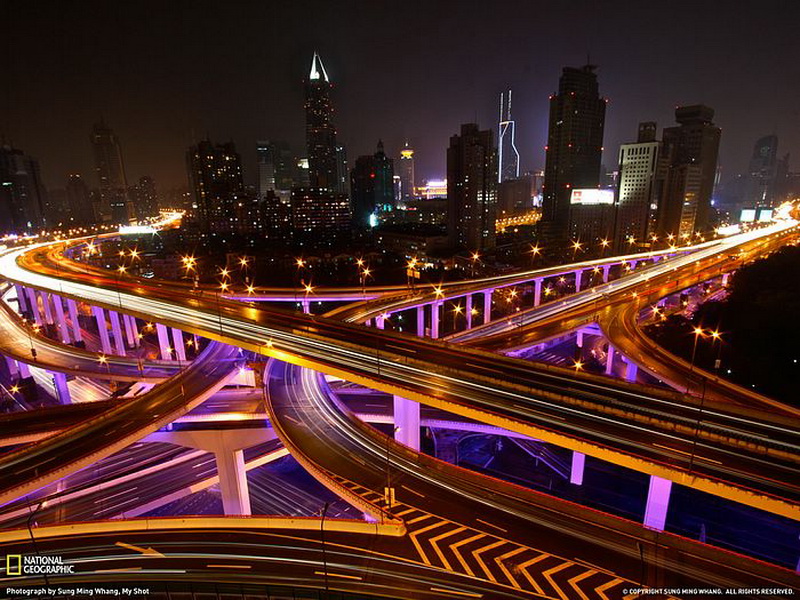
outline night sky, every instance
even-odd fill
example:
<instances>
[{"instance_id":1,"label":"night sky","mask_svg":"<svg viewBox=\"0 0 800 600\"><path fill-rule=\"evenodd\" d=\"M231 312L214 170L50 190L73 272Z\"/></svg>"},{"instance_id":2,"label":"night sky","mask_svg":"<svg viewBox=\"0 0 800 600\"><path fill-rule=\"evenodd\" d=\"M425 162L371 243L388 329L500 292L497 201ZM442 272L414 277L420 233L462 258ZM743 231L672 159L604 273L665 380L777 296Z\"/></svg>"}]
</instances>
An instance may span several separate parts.
<instances>
[{"instance_id":1,"label":"night sky","mask_svg":"<svg viewBox=\"0 0 800 600\"><path fill-rule=\"evenodd\" d=\"M584 65L588 52L598 68L601 93L608 98L604 163L614 167L620 142L634 141L639 120L657 120L660 128L671 125L676 104L706 103L716 110L715 122L723 129L720 160L725 178L745 168L756 137L776 132L780 139L779 154L793 153L792 171L800 164L800 1L635 2L394 0L305 2L301 1L70 1L3 0L0 33L4 47L0 93L0 134L40 161L47 186L61 188L68 172L80 172L95 186L88 138L92 125L102 114L121 139L129 182L148 173L162 189L186 184L184 150L207 133L216 141L234 140L244 160L246 182L255 183L255 140L283 138L304 154L303 84L313 50L318 49L333 83L337 127L351 162L359 155L373 152L379 137L393 156L407 137L416 150L418 179L445 176L445 147L461 123L476 120L483 127L496 128L499 91L512 87L522 169L543 168L549 94L555 91L562 66Z\"/></svg>"}]
</instances>

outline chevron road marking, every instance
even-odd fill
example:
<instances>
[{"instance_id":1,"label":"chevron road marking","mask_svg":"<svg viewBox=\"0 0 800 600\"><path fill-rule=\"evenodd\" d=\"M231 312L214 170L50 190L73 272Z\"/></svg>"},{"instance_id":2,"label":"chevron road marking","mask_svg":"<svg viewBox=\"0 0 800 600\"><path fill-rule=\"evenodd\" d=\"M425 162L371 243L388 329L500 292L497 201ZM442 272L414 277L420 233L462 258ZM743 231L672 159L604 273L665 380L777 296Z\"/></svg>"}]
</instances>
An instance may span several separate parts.
<instances>
[{"instance_id":1,"label":"chevron road marking","mask_svg":"<svg viewBox=\"0 0 800 600\"><path fill-rule=\"evenodd\" d=\"M595 569L590 569L576 576L569 579L567 583L576 591L583 600L590 600L577 585L581 581L590 577L599 572L594 570Z\"/></svg>"},{"instance_id":2,"label":"chevron road marking","mask_svg":"<svg viewBox=\"0 0 800 600\"><path fill-rule=\"evenodd\" d=\"M413 532L409 533L409 537L414 545L423 561L427 566L433 566L432 564L423 550L421 545L417 539L418 536L426 532L447 524L447 521L440 521L438 522L420 529ZM428 516L424 517L428 519Z\"/></svg>"},{"instance_id":3,"label":"chevron road marking","mask_svg":"<svg viewBox=\"0 0 800 600\"><path fill-rule=\"evenodd\" d=\"M451 549L456 556L459 561L464 569L471 577L475 577L474 573L458 550L462 546L466 545L485 536L483 535L485 534L479 533L478 534L464 539L451 546Z\"/></svg>"},{"instance_id":4,"label":"chevron road marking","mask_svg":"<svg viewBox=\"0 0 800 600\"><path fill-rule=\"evenodd\" d=\"M542 572L542 574L547 581L551 584L558 594L563 600L570 600L570 598L562 591L558 585L551 576L556 573L575 564L571 562L563 562L563 563L552 568Z\"/></svg>"},{"instance_id":5,"label":"chevron road marking","mask_svg":"<svg viewBox=\"0 0 800 600\"><path fill-rule=\"evenodd\" d=\"M431 538L429 541L431 545L447 570L452 572L453 570L451 566L438 546L438 542L453 535L466 531L466 527L461 527L450 530L444 533Z\"/></svg>"},{"instance_id":6,"label":"chevron road marking","mask_svg":"<svg viewBox=\"0 0 800 600\"><path fill-rule=\"evenodd\" d=\"M605 593L605 591L622 583L626 581L620 578L616 578L612 580L597 587L594 591L604 600L611 600Z\"/></svg>"},{"instance_id":7,"label":"chevron road marking","mask_svg":"<svg viewBox=\"0 0 800 600\"><path fill-rule=\"evenodd\" d=\"M519 565L519 569L532 587L535 589L538 594L546 595L544 591L538 583L533 578L527 570L528 567L540 561L549 557L551 555L542 553L538 557L529 560Z\"/></svg>"},{"instance_id":8,"label":"chevron road marking","mask_svg":"<svg viewBox=\"0 0 800 600\"><path fill-rule=\"evenodd\" d=\"M483 547L477 551L473 552L473 555L488 577L493 583L498 583L496 579L489 569L480 556L482 553L487 552L492 549L496 548L506 543L506 540L500 540L493 543Z\"/></svg>"},{"instance_id":9,"label":"chevron road marking","mask_svg":"<svg viewBox=\"0 0 800 600\"><path fill-rule=\"evenodd\" d=\"M501 570L515 588L521 589L522 588L502 561L511 558L525 551L528 548L522 547L518 547L495 558L495 561Z\"/></svg>"}]
</instances>

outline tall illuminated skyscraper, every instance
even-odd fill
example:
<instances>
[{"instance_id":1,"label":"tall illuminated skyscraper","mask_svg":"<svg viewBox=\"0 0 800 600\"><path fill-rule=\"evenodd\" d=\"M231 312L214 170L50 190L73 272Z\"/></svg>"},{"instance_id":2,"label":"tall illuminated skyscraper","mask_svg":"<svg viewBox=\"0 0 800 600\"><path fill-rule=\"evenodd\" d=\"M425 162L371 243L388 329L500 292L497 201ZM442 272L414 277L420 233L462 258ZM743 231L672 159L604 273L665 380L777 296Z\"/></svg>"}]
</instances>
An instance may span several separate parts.
<instances>
[{"instance_id":1,"label":"tall illuminated skyscraper","mask_svg":"<svg viewBox=\"0 0 800 600\"><path fill-rule=\"evenodd\" d=\"M128 185L119 141L112 129L102 120L94 126L90 140L92 145L96 172L98 179L101 202L102 217L115 223L126 223L136 216L135 211L128 194Z\"/></svg>"},{"instance_id":2,"label":"tall illuminated skyscraper","mask_svg":"<svg viewBox=\"0 0 800 600\"><path fill-rule=\"evenodd\" d=\"M415 178L414 155L414 150L410 148L407 141L400 153L399 168L401 201L407 201L413 199L414 195Z\"/></svg>"},{"instance_id":3,"label":"tall illuminated skyscraper","mask_svg":"<svg viewBox=\"0 0 800 600\"><path fill-rule=\"evenodd\" d=\"M500 106L498 136L498 182L501 182L519 177L519 168L520 156L515 144L515 123L512 119L511 112L511 90L508 90L507 94L500 93Z\"/></svg>"},{"instance_id":4,"label":"tall illuminated skyscraper","mask_svg":"<svg viewBox=\"0 0 800 600\"><path fill-rule=\"evenodd\" d=\"M322 188L341 193L345 192L347 175L344 148L336 142L336 129L332 122L333 108L331 98L332 85L319 55L315 51L306 85L305 109L306 113L306 139L308 155L310 186L317 188Z\"/></svg>"}]
</instances>

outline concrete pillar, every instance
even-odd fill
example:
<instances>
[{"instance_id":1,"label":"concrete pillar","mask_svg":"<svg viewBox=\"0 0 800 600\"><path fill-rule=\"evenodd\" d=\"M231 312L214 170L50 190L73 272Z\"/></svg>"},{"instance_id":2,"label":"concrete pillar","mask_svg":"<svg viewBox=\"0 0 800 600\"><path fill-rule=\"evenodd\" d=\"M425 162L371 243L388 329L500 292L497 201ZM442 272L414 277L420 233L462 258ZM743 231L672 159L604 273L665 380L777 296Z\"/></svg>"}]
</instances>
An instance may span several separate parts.
<instances>
[{"instance_id":1,"label":"concrete pillar","mask_svg":"<svg viewBox=\"0 0 800 600\"><path fill-rule=\"evenodd\" d=\"M425 337L425 309L424 305L422 305L417 307L416 311L417 331L417 336L421 337Z\"/></svg>"},{"instance_id":2,"label":"concrete pillar","mask_svg":"<svg viewBox=\"0 0 800 600\"><path fill-rule=\"evenodd\" d=\"M9 373L12 378L16 378L19 377L19 371L18 362L14 359L9 357L5 357L5 359Z\"/></svg>"},{"instance_id":3,"label":"concrete pillar","mask_svg":"<svg viewBox=\"0 0 800 600\"><path fill-rule=\"evenodd\" d=\"M19 376L22 379L26 379L31 377L31 374L29 366L26 362L17 361Z\"/></svg>"},{"instance_id":4,"label":"concrete pillar","mask_svg":"<svg viewBox=\"0 0 800 600\"><path fill-rule=\"evenodd\" d=\"M159 344L160 353L163 360L171 360L170 346L167 326L156 322L156 327L157 337Z\"/></svg>"},{"instance_id":5,"label":"concrete pillar","mask_svg":"<svg viewBox=\"0 0 800 600\"><path fill-rule=\"evenodd\" d=\"M385 325L385 317L382 315L380 315L375 317L375 327L378 329L384 329Z\"/></svg>"},{"instance_id":6,"label":"concrete pillar","mask_svg":"<svg viewBox=\"0 0 800 600\"><path fill-rule=\"evenodd\" d=\"M575 281L575 290L576 292L580 291L581 287L582 271L581 269L578 269L574 271Z\"/></svg>"},{"instance_id":7,"label":"concrete pillar","mask_svg":"<svg viewBox=\"0 0 800 600\"><path fill-rule=\"evenodd\" d=\"M729 277L729 273L726 273L722 275L722 280L721 282L722 286L727 286L728 281Z\"/></svg>"},{"instance_id":8,"label":"concrete pillar","mask_svg":"<svg viewBox=\"0 0 800 600\"><path fill-rule=\"evenodd\" d=\"M465 306L466 326L466 330L470 330L472 327L472 296L473 295L469 294L465 296Z\"/></svg>"},{"instance_id":9,"label":"concrete pillar","mask_svg":"<svg viewBox=\"0 0 800 600\"><path fill-rule=\"evenodd\" d=\"M302 301L302 307L303 313L308 314L310 314L310 300L306 300L308 299Z\"/></svg>"},{"instance_id":10,"label":"concrete pillar","mask_svg":"<svg viewBox=\"0 0 800 600\"><path fill-rule=\"evenodd\" d=\"M660 531L664 530L667 516L672 485L672 481L652 475L651 474L643 524L646 527Z\"/></svg>"},{"instance_id":11,"label":"concrete pillar","mask_svg":"<svg viewBox=\"0 0 800 600\"><path fill-rule=\"evenodd\" d=\"M484 324L490 322L491 318L492 295L495 290L491 289L484 292L484 301L483 320Z\"/></svg>"},{"instance_id":12,"label":"concrete pillar","mask_svg":"<svg viewBox=\"0 0 800 600\"><path fill-rule=\"evenodd\" d=\"M606 362L605 372L608 376L613 374L613 368L615 353L614 347L609 344L608 346Z\"/></svg>"},{"instance_id":13,"label":"concrete pillar","mask_svg":"<svg viewBox=\"0 0 800 600\"><path fill-rule=\"evenodd\" d=\"M541 302L541 297L543 282L543 278L538 278L534 280L534 307L540 306Z\"/></svg>"},{"instance_id":14,"label":"concrete pillar","mask_svg":"<svg viewBox=\"0 0 800 600\"><path fill-rule=\"evenodd\" d=\"M46 292L39 292L42 304L46 324L51 325L54 323L53 313L51 307L50 297L50 293Z\"/></svg>"},{"instance_id":15,"label":"concrete pillar","mask_svg":"<svg viewBox=\"0 0 800 600\"><path fill-rule=\"evenodd\" d=\"M114 343L116 349L116 353L121 356L125 356L126 354L125 342L122 334L122 330L119 313L115 311L110 310L108 311L109 319L111 324Z\"/></svg>"},{"instance_id":16,"label":"concrete pillar","mask_svg":"<svg viewBox=\"0 0 800 600\"><path fill-rule=\"evenodd\" d=\"M630 382L635 382L637 377L638 369L637 365L631 360L626 360L626 380Z\"/></svg>"},{"instance_id":17,"label":"concrete pillar","mask_svg":"<svg viewBox=\"0 0 800 600\"><path fill-rule=\"evenodd\" d=\"M604 265L602 269L603 271L603 282L606 283L608 282L609 278L611 265Z\"/></svg>"},{"instance_id":18,"label":"concrete pillar","mask_svg":"<svg viewBox=\"0 0 800 600\"><path fill-rule=\"evenodd\" d=\"M72 343L69 329L66 319L61 296L53 295L53 305L54 305L56 321L60 332L62 342L66 344Z\"/></svg>"},{"instance_id":19,"label":"concrete pillar","mask_svg":"<svg viewBox=\"0 0 800 600\"><path fill-rule=\"evenodd\" d=\"M572 456L570 475L570 484L582 485L585 465L585 454L573 451Z\"/></svg>"},{"instance_id":20,"label":"concrete pillar","mask_svg":"<svg viewBox=\"0 0 800 600\"><path fill-rule=\"evenodd\" d=\"M139 346L138 332L135 320L135 318L130 315L124 314L122 316L123 324L128 345L131 348L135 348Z\"/></svg>"},{"instance_id":21,"label":"concrete pillar","mask_svg":"<svg viewBox=\"0 0 800 600\"><path fill-rule=\"evenodd\" d=\"M576 346L579 348L583 348L584 338L584 333L582 329L578 329L577 333L576 334Z\"/></svg>"},{"instance_id":22,"label":"concrete pillar","mask_svg":"<svg viewBox=\"0 0 800 600\"><path fill-rule=\"evenodd\" d=\"M14 284L15 289L18 301L18 307L20 312L27 312L28 308L28 303L25 297L25 289L22 285L18 284Z\"/></svg>"},{"instance_id":23,"label":"concrete pillar","mask_svg":"<svg viewBox=\"0 0 800 600\"><path fill-rule=\"evenodd\" d=\"M442 305L442 303L437 301L431 304L431 338L435 339L439 337L440 313L440 308Z\"/></svg>"},{"instance_id":24,"label":"concrete pillar","mask_svg":"<svg viewBox=\"0 0 800 600\"><path fill-rule=\"evenodd\" d=\"M49 372L52 375L57 397L61 405L71 404L71 398L66 376L66 374L59 372Z\"/></svg>"},{"instance_id":25,"label":"concrete pillar","mask_svg":"<svg viewBox=\"0 0 800 600\"><path fill-rule=\"evenodd\" d=\"M631 260L630 263L631 271L633 271L635 270L638 263L638 260Z\"/></svg>"},{"instance_id":26,"label":"concrete pillar","mask_svg":"<svg viewBox=\"0 0 800 600\"><path fill-rule=\"evenodd\" d=\"M106 354L111 354L112 350L111 346L105 318L105 312L103 308L95 306L92 306L92 312L95 318L97 324L101 345L102 352Z\"/></svg>"},{"instance_id":27,"label":"concrete pillar","mask_svg":"<svg viewBox=\"0 0 800 600\"><path fill-rule=\"evenodd\" d=\"M26 288L27 297L31 315L33 318L35 323L39 325L43 325L42 317L39 310L39 306L37 298L36 290L32 288Z\"/></svg>"},{"instance_id":28,"label":"concrete pillar","mask_svg":"<svg viewBox=\"0 0 800 600\"><path fill-rule=\"evenodd\" d=\"M241 515L252 515L251 511L245 466L243 455L243 450L239 450L214 452L219 478L219 483L223 504L223 509L226 516Z\"/></svg>"},{"instance_id":29,"label":"concrete pillar","mask_svg":"<svg viewBox=\"0 0 800 600\"><path fill-rule=\"evenodd\" d=\"M72 299L67 299L67 306L70 317L73 337L76 342L79 342L83 340L79 321L76 301Z\"/></svg>"},{"instance_id":30,"label":"concrete pillar","mask_svg":"<svg viewBox=\"0 0 800 600\"><path fill-rule=\"evenodd\" d=\"M397 441L417 451L420 451L420 406L417 402L395 395L393 401L395 431L394 436Z\"/></svg>"},{"instance_id":31,"label":"concrete pillar","mask_svg":"<svg viewBox=\"0 0 800 600\"><path fill-rule=\"evenodd\" d=\"M183 339L182 331L177 328L172 328L172 335L173 343L177 358L180 361L186 361L186 354L185 347Z\"/></svg>"}]
</instances>

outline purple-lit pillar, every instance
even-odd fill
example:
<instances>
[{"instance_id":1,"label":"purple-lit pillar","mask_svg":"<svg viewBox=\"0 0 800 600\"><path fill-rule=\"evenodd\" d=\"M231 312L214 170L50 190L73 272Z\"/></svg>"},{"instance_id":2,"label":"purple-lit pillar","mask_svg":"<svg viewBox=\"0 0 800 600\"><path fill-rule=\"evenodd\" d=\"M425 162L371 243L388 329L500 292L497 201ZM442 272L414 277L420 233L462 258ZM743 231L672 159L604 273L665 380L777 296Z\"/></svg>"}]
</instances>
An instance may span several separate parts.
<instances>
[{"instance_id":1,"label":"purple-lit pillar","mask_svg":"<svg viewBox=\"0 0 800 600\"><path fill-rule=\"evenodd\" d=\"M25 289L22 285L18 284L14 284L15 289L18 301L18 307L20 312L27 312L28 308L28 303L25 297Z\"/></svg>"},{"instance_id":2,"label":"purple-lit pillar","mask_svg":"<svg viewBox=\"0 0 800 600\"><path fill-rule=\"evenodd\" d=\"M161 323L156 323L157 338L159 343L160 355L163 360L171 360L171 356L168 332L167 327Z\"/></svg>"},{"instance_id":3,"label":"purple-lit pillar","mask_svg":"<svg viewBox=\"0 0 800 600\"><path fill-rule=\"evenodd\" d=\"M71 398L67 380L66 378L66 374L59 372L50 372L53 378L53 380L57 398L62 405L71 404Z\"/></svg>"},{"instance_id":4,"label":"purple-lit pillar","mask_svg":"<svg viewBox=\"0 0 800 600\"><path fill-rule=\"evenodd\" d=\"M186 355L182 332L179 328L172 328L172 332L173 344L176 354L177 359L180 361L186 361Z\"/></svg>"},{"instance_id":5,"label":"purple-lit pillar","mask_svg":"<svg viewBox=\"0 0 800 600\"><path fill-rule=\"evenodd\" d=\"M395 431L394 436L397 441L417 451L420 451L420 406L417 402L404 398L400 396L394 395L393 400L393 404Z\"/></svg>"},{"instance_id":6,"label":"purple-lit pillar","mask_svg":"<svg viewBox=\"0 0 800 600\"><path fill-rule=\"evenodd\" d=\"M111 325L114 343L116 349L116 353L121 356L125 356L126 354L125 342L122 334L122 330L119 313L109 309L108 314Z\"/></svg>"},{"instance_id":7,"label":"purple-lit pillar","mask_svg":"<svg viewBox=\"0 0 800 600\"><path fill-rule=\"evenodd\" d=\"M32 288L26 288L27 297L30 308L31 315L35 323L39 325L43 324L41 315L39 310L39 306L36 291Z\"/></svg>"},{"instance_id":8,"label":"purple-lit pillar","mask_svg":"<svg viewBox=\"0 0 800 600\"><path fill-rule=\"evenodd\" d=\"M306 300L308 299L302 301L302 307L303 313L308 314L310 314L310 300Z\"/></svg>"},{"instance_id":9,"label":"purple-lit pillar","mask_svg":"<svg viewBox=\"0 0 800 600\"><path fill-rule=\"evenodd\" d=\"M30 366L26 363L21 361L17 361L19 376L22 379L26 379L31 377Z\"/></svg>"},{"instance_id":10,"label":"purple-lit pillar","mask_svg":"<svg viewBox=\"0 0 800 600\"><path fill-rule=\"evenodd\" d=\"M633 361L628 359L626 362L626 380L630 382L635 382L637 378L638 371L638 367Z\"/></svg>"},{"instance_id":11,"label":"purple-lit pillar","mask_svg":"<svg viewBox=\"0 0 800 600\"><path fill-rule=\"evenodd\" d=\"M383 315L379 315L375 317L375 326L378 330L379 329L383 330L385 326L385 316Z\"/></svg>"},{"instance_id":12,"label":"purple-lit pillar","mask_svg":"<svg viewBox=\"0 0 800 600\"><path fill-rule=\"evenodd\" d=\"M5 357L5 359L9 373L12 378L19 378L19 371L18 362L14 359L9 357Z\"/></svg>"},{"instance_id":13,"label":"purple-lit pillar","mask_svg":"<svg viewBox=\"0 0 800 600\"><path fill-rule=\"evenodd\" d=\"M435 302L431 304L431 338L435 339L439 337L440 315L440 308L443 304L440 302Z\"/></svg>"},{"instance_id":14,"label":"purple-lit pillar","mask_svg":"<svg viewBox=\"0 0 800 600\"><path fill-rule=\"evenodd\" d=\"M613 367L615 354L615 350L613 346L609 344L608 346L606 362L605 372L608 376L613 374Z\"/></svg>"},{"instance_id":15,"label":"purple-lit pillar","mask_svg":"<svg viewBox=\"0 0 800 600\"><path fill-rule=\"evenodd\" d=\"M66 319L61 296L53 295L53 305L54 305L56 321L58 326L62 342L66 344L72 343L69 329Z\"/></svg>"},{"instance_id":16,"label":"purple-lit pillar","mask_svg":"<svg viewBox=\"0 0 800 600\"><path fill-rule=\"evenodd\" d=\"M245 465L243 455L243 450L225 450L214 453L218 472L220 490L222 497L224 514L227 516L242 515L248 516L252 514L251 510Z\"/></svg>"},{"instance_id":17,"label":"purple-lit pillar","mask_svg":"<svg viewBox=\"0 0 800 600\"><path fill-rule=\"evenodd\" d=\"M584 334L583 329L579 329L576 333L576 346L579 348L583 348L584 340Z\"/></svg>"},{"instance_id":18,"label":"purple-lit pillar","mask_svg":"<svg viewBox=\"0 0 800 600\"><path fill-rule=\"evenodd\" d=\"M602 269L603 271L603 282L606 283L608 282L609 278L611 265L604 265Z\"/></svg>"},{"instance_id":19,"label":"purple-lit pillar","mask_svg":"<svg viewBox=\"0 0 800 600\"><path fill-rule=\"evenodd\" d=\"M491 289L484 292L484 299L483 320L484 324L491 321L492 295L495 290Z\"/></svg>"},{"instance_id":20,"label":"purple-lit pillar","mask_svg":"<svg viewBox=\"0 0 800 600\"><path fill-rule=\"evenodd\" d=\"M574 271L575 285L575 292L579 292L581 288L582 270L578 269Z\"/></svg>"},{"instance_id":21,"label":"purple-lit pillar","mask_svg":"<svg viewBox=\"0 0 800 600\"><path fill-rule=\"evenodd\" d=\"M470 330L472 327L472 295L468 293L465 297L465 306L466 326L466 330Z\"/></svg>"},{"instance_id":22,"label":"purple-lit pillar","mask_svg":"<svg viewBox=\"0 0 800 600\"><path fill-rule=\"evenodd\" d=\"M660 531L664 530L667 516L672 485L672 481L654 475L650 475L650 480L646 505L643 524L646 527Z\"/></svg>"},{"instance_id":23,"label":"purple-lit pillar","mask_svg":"<svg viewBox=\"0 0 800 600\"><path fill-rule=\"evenodd\" d=\"M50 293L46 292L39 292L41 299L43 309L44 313L45 323L51 326L54 322L53 313L51 307L50 297Z\"/></svg>"},{"instance_id":24,"label":"purple-lit pillar","mask_svg":"<svg viewBox=\"0 0 800 600\"><path fill-rule=\"evenodd\" d=\"M139 346L138 330L136 324L135 319L136 318L130 315L124 314L122 316L123 324L128 345L131 348L135 348Z\"/></svg>"},{"instance_id":25,"label":"purple-lit pillar","mask_svg":"<svg viewBox=\"0 0 800 600\"><path fill-rule=\"evenodd\" d=\"M543 282L543 278L538 278L534 280L534 307L538 307L541 303L541 297Z\"/></svg>"},{"instance_id":26,"label":"purple-lit pillar","mask_svg":"<svg viewBox=\"0 0 800 600\"><path fill-rule=\"evenodd\" d=\"M636 269L638 262L638 260L631 260L630 263L630 270L633 271Z\"/></svg>"},{"instance_id":27,"label":"purple-lit pillar","mask_svg":"<svg viewBox=\"0 0 800 600\"><path fill-rule=\"evenodd\" d=\"M95 318L97 324L99 336L100 339L102 352L106 354L111 354L112 350L105 318L105 312L102 307L92 306L92 312Z\"/></svg>"},{"instance_id":28,"label":"purple-lit pillar","mask_svg":"<svg viewBox=\"0 0 800 600\"><path fill-rule=\"evenodd\" d=\"M582 485L583 481L585 462L585 454L574 451L572 453L570 476L570 483L576 485Z\"/></svg>"},{"instance_id":29,"label":"purple-lit pillar","mask_svg":"<svg viewBox=\"0 0 800 600\"><path fill-rule=\"evenodd\" d=\"M417 306L416 313L416 317L417 327L416 325L417 332L417 336L421 337L425 337L425 305Z\"/></svg>"},{"instance_id":30,"label":"purple-lit pillar","mask_svg":"<svg viewBox=\"0 0 800 600\"><path fill-rule=\"evenodd\" d=\"M722 276L722 278L721 282L722 286L727 286L729 277L729 273L725 273Z\"/></svg>"},{"instance_id":31,"label":"purple-lit pillar","mask_svg":"<svg viewBox=\"0 0 800 600\"><path fill-rule=\"evenodd\" d=\"M76 301L72 299L67 299L67 307L70 317L73 337L76 342L81 342L83 339L79 321Z\"/></svg>"}]
</instances>

